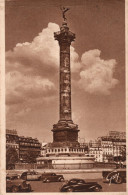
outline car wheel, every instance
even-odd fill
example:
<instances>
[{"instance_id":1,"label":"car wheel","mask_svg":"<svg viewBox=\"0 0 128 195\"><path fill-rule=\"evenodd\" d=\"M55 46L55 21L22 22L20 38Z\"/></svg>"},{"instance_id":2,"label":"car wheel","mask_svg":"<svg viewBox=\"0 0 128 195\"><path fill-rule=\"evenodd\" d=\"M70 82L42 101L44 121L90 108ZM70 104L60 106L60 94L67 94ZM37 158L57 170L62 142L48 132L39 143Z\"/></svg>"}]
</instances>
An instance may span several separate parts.
<instances>
[{"instance_id":1,"label":"car wheel","mask_svg":"<svg viewBox=\"0 0 128 195\"><path fill-rule=\"evenodd\" d=\"M73 192L73 188L69 188L68 187L67 192Z\"/></svg>"},{"instance_id":2,"label":"car wheel","mask_svg":"<svg viewBox=\"0 0 128 195\"><path fill-rule=\"evenodd\" d=\"M46 182L49 183L51 181L48 179L46 179Z\"/></svg>"},{"instance_id":3,"label":"car wheel","mask_svg":"<svg viewBox=\"0 0 128 195\"><path fill-rule=\"evenodd\" d=\"M18 192L19 190L20 189L16 186L12 186L12 192Z\"/></svg>"},{"instance_id":4,"label":"car wheel","mask_svg":"<svg viewBox=\"0 0 128 195\"><path fill-rule=\"evenodd\" d=\"M114 179L114 182L117 184L121 184L122 182L122 177L118 176Z\"/></svg>"},{"instance_id":5,"label":"car wheel","mask_svg":"<svg viewBox=\"0 0 128 195\"><path fill-rule=\"evenodd\" d=\"M46 178L44 178L43 181L44 184L46 182Z\"/></svg>"},{"instance_id":6,"label":"car wheel","mask_svg":"<svg viewBox=\"0 0 128 195\"><path fill-rule=\"evenodd\" d=\"M58 178L60 179L57 181L62 182L64 181L64 178Z\"/></svg>"},{"instance_id":7,"label":"car wheel","mask_svg":"<svg viewBox=\"0 0 128 195\"><path fill-rule=\"evenodd\" d=\"M100 187L96 186L94 189L94 192L99 192L101 190Z\"/></svg>"}]
</instances>

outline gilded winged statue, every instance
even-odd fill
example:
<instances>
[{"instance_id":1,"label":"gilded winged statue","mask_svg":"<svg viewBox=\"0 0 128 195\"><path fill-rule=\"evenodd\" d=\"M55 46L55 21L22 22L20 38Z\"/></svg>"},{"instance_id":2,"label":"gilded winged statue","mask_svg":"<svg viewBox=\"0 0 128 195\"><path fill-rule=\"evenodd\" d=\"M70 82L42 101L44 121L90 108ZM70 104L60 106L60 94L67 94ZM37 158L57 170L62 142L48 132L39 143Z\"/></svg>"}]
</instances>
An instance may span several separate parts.
<instances>
[{"instance_id":1,"label":"gilded winged statue","mask_svg":"<svg viewBox=\"0 0 128 195\"><path fill-rule=\"evenodd\" d=\"M70 8L61 7L60 9L62 10L62 15L65 22L67 19L65 15L66 13Z\"/></svg>"}]
</instances>

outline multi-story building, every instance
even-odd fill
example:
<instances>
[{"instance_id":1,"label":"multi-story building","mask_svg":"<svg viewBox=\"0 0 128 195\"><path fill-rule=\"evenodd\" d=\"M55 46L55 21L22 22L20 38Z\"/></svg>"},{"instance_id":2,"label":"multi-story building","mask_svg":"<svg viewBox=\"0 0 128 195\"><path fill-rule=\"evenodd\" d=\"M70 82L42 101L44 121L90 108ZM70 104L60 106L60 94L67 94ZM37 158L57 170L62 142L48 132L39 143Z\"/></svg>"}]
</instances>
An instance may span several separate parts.
<instances>
[{"instance_id":1,"label":"multi-story building","mask_svg":"<svg viewBox=\"0 0 128 195\"><path fill-rule=\"evenodd\" d=\"M95 159L96 162L103 162L103 152L101 146L101 141L100 140L96 140L94 141L90 141L89 144L89 155L93 155Z\"/></svg>"},{"instance_id":2,"label":"multi-story building","mask_svg":"<svg viewBox=\"0 0 128 195\"><path fill-rule=\"evenodd\" d=\"M100 137L96 140L94 141L90 141L89 144L89 155L93 155L95 157L95 161L100 162L110 162L114 161L114 157L122 156L122 150L123 152L126 148L126 134L125 132L111 131L110 131L108 136L104 136Z\"/></svg>"},{"instance_id":3,"label":"multi-story building","mask_svg":"<svg viewBox=\"0 0 128 195\"><path fill-rule=\"evenodd\" d=\"M40 156L41 145L37 138L33 139L34 138L30 137L19 136L19 154L20 160L23 160L24 162L25 157L27 152L35 152L33 153L37 156Z\"/></svg>"},{"instance_id":4,"label":"multi-story building","mask_svg":"<svg viewBox=\"0 0 128 195\"><path fill-rule=\"evenodd\" d=\"M116 156L121 156L122 155L122 151L126 148L126 139L113 139L113 154L114 158Z\"/></svg>"},{"instance_id":5,"label":"multi-story building","mask_svg":"<svg viewBox=\"0 0 128 195\"><path fill-rule=\"evenodd\" d=\"M11 148L15 148L15 149L17 152L19 156L19 136L18 138L17 131L16 130L12 130L6 129L6 149Z\"/></svg>"},{"instance_id":6,"label":"multi-story building","mask_svg":"<svg viewBox=\"0 0 128 195\"><path fill-rule=\"evenodd\" d=\"M90 147L89 150L89 155L92 156L93 155L95 159L96 162L103 162L103 152L101 147Z\"/></svg>"},{"instance_id":7,"label":"multi-story building","mask_svg":"<svg viewBox=\"0 0 128 195\"><path fill-rule=\"evenodd\" d=\"M120 137L119 138L121 139L125 139L126 141L126 132L120 132Z\"/></svg>"},{"instance_id":8,"label":"multi-story building","mask_svg":"<svg viewBox=\"0 0 128 195\"><path fill-rule=\"evenodd\" d=\"M101 146L103 153L103 161L105 162L109 162L113 161L113 143L111 137L110 137L105 136L100 138L101 140Z\"/></svg>"},{"instance_id":9,"label":"multi-story building","mask_svg":"<svg viewBox=\"0 0 128 195\"><path fill-rule=\"evenodd\" d=\"M47 143L42 143L41 146L40 156L46 156L46 153Z\"/></svg>"},{"instance_id":10,"label":"multi-story building","mask_svg":"<svg viewBox=\"0 0 128 195\"><path fill-rule=\"evenodd\" d=\"M113 138L122 139L126 139L126 132L113 131L109 131L109 136Z\"/></svg>"},{"instance_id":11,"label":"multi-story building","mask_svg":"<svg viewBox=\"0 0 128 195\"><path fill-rule=\"evenodd\" d=\"M18 154L20 160L23 161L24 161L25 156L27 152L32 152L30 151L34 152L34 155L39 156L40 156L41 146L40 142L36 138L34 139L31 137L18 136L17 131L15 130L8 130L7 128L6 133L6 149L11 148L15 148Z\"/></svg>"},{"instance_id":12,"label":"multi-story building","mask_svg":"<svg viewBox=\"0 0 128 195\"><path fill-rule=\"evenodd\" d=\"M100 138L101 140L101 145L103 152L103 160L107 162L115 160L114 159L114 157L121 156L122 156L122 152L126 147L126 140L124 135L126 134L122 133L118 132L119 133L114 134L114 132L110 132L109 135L110 136L105 136ZM123 136L124 139L122 139L122 134Z\"/></svg>"}]
</instances>

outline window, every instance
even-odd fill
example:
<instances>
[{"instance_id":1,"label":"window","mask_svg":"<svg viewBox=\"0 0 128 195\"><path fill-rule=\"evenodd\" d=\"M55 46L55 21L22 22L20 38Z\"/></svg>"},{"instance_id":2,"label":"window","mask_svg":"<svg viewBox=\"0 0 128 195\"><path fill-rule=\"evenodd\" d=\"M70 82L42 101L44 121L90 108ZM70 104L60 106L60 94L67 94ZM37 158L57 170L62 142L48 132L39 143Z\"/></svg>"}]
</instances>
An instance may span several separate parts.
<instances>
[{"instance_id":1,"label":"window","mask_svg":"<svg viewBox=\"0 0 128 195\"><path fill-rule=\"evenodd\" d=\"M53 173L50 175L54 176L57 174Z\"/></svg>"},{"instance_id":2,"label":"window","mask_svg":"<svg viewBox=\"0 0 128 195\"><path fill-rule=\"evenodd\" d=\"M83 180L79 180L78 183L82 184L86 184L85 183Z\"/></svg>"},{"instance_id":3,"label":"window","mask_svg":"<svg viewBox=\"0 0 128 195\"><path fill-rule=\"evenodd\" d=\"M73 180L69 182L69 185L76 184L78 184L76 183L78 182Z\"/></svg>"}]
</instances>

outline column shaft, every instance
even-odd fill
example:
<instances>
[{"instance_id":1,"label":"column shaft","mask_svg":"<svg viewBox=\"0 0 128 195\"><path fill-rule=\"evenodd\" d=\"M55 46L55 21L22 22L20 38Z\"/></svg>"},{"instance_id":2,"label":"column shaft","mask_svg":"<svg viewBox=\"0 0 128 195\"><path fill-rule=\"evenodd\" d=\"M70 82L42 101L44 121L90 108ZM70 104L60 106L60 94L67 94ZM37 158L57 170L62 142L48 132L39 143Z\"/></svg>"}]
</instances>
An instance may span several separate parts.
<instances>
[{"instance_id":1,"label":"column shaft","mask_svg":"<svg viewBox=\"0 0 128 195\"><path fill-rule=\"evenodd\" d=\"M67 121L71 120L71 82L70 65L70 44L66 42L62 43L60 43L60 120L62 121L69 120Z\"/></svg>"}]
</instances>

